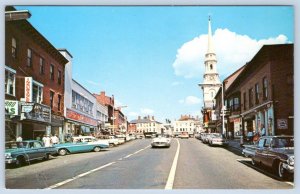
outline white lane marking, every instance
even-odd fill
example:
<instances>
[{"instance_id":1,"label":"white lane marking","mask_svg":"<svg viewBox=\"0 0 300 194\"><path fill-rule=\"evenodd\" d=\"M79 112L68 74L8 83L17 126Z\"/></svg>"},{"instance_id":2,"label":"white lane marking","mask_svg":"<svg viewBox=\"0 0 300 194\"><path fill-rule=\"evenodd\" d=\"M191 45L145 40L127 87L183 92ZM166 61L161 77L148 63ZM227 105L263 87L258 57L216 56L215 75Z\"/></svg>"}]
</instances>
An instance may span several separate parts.
<instances>
[{"instance_id":1,"label":"white lane marking","mask_svg":"<svg viewBox=\"0 0 300 194\"><path fill-rule=\"evenodd\" d=\"M110 163L109 163L94 169L78 175L70 179L68 179L59 183L58 183L44 189L53 189L63 185L70 182L82 177L92 173L96 171L100 170L113 164L117 162L112 162Z\"/></svg>"},{"instance_id":2,"label":"white lane marking","mask_svg":"<svg viewBox=\"0 0 300 194\"><path fill-rule=\"evenodd\" d=\"M134 154L130 154L126 156L123 158L128 158Z\"/></svg>"},{"instance_id":3,"label":"white lane marking","mask_svg":"<svg viewBox=\"0 0 300 194\"><path fill-rule=\"evenodd\" d=\"M63 181L55 184L44 189L53 189L63 185L77 179L87 175L104 168L109 166L117 162L112 162L110 163L109 163L99 167L86 172L78 175L74 177ZM120 161L133 155L139 153L139 152L144 150L148 148L149 147L151 146L149 145L144 148L137 151L132 154L130 154L126 156L123 158L119 158L118 160Z\"/></svg>"},{"instance_id":4,"label":"white lane marking","mask_svg":"<svg viewBox=\"0 0 300 194\"><path fill-rule=\"evenodd\" d=\"M168 178L165 188L165 190L171 190L173 187L175 176L177 164L178 158L179 157L180 143L179 143L178 139L176 139L178 144L177 150L174 158L173 162Z\"/></svg>"}]
</instances>

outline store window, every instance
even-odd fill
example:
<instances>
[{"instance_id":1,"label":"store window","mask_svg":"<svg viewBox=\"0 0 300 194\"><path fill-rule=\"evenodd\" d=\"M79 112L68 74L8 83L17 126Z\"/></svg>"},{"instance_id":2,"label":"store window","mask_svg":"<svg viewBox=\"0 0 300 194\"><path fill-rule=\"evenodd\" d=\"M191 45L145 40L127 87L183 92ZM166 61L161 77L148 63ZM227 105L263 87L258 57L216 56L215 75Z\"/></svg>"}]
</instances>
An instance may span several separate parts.
<instances>
[{"instance_id":1,"label":"store window","mask_svg":"<svg viewBox=\"0 0 300 194\"><path fill-rule=\"evenodd\" d=\"M32 67L32 50L28 48L27 51L27 65L28 67Z\"/></svg>"},{"instance_id":2,"label":"store window","mask_svg":"<svg viewBox=\"0 0 300 194\"><path fill-rule=\"evenodd\" d=\"M5 67L5 94L9 94L10 95L15 96L15 77L16 71L7 67Z\"/></svg>"},{"instance_id":3,"label":"store window","mask_svg":"<svg viewBox=\"0 0 300 194\"><path fill-rule=\"evenodd\" d=\"M12 41L12 57L15 58L17 57L17 42L15 38L13 36Z\"/></svg>"},{"instance_id":4,"label":"store window","mask_svg":"<svg viewBox=\"0 0 300 194\"><path fill-rule=\"evenodd\" d=\"M38 103L42 103L43 99L43 85L35 81L34 80L32 87L33 87L32 91L33 89L32 94L33 102Z\"/></svg>"},{"instance_id":5,"label":"store window","mask_svg":"<svg viewBox=\"0 0 300 194\"><path fill-rule=\"evenodd\" d=\"M50 79L53 80L54 80L54 66L52 63L50 66Z\"/></svg>"},{"instance_id":6,"label":"store window","mask_svg":"<svg viewBox=\"0 0 300 194\"><path fill-rule=\"evenodd\" d=\"M44 70L45 66L44 68L45 64L43 63L45 63L43 58L41 56L39 61L40 69L40 74L44 74L45 73Z\"/></svg>"},{"instance_id":7,"label":"store window","mask_svg":"<svg viewBox=\"0 0 300 194\"><path fill-rule=\"evenodd\" d=\"M264 77L263 80L263 100L266 100L268 97L268 81L266 77Z\"/></svg>"},{"instance_id":8,"label":"store window","mask_svg":"<svg viewBox=\"0 0 300 194\"><path fill-rule=\"evenodd\" d=\"M54 96L54 92L52 91L50 91L50 106L52 110L53 108Z\"/></svg>"}]
</instances>

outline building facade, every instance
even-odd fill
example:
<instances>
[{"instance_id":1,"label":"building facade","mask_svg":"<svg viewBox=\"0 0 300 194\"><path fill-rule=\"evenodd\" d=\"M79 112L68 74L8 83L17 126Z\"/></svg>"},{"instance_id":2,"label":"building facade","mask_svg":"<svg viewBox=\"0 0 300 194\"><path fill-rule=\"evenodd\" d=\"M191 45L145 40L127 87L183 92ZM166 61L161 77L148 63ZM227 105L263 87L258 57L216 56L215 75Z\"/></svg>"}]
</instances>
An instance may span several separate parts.
<instances>
[{"instance_id":1,"label":"building facade","mask_svg":"<svg viewBox=\"0 0 300 194\"><path fill-rule=\"evenodd\" d=\"M189 115L181 115L180 119L174 121L174 130L173 135L176 136L180 135L183 132L188 132L189 136L194 136L194 135L196 132L196 124L197 120Z\"/></svg>"},{"instance_id":2,"label":"building facade","mask_svg":"<svg viewBox=\"0 0 300 194\"><path fill-rule=\"evenodd\" d=\"M6 117L5 121L6 127L6 141L12 140L21 135L23 139L35 139L39 138L45 134L57 134L61 133L63 128L64 92L64 75L65 65L68 61L50 42L31 25L26 19L20 20L6 21L5 36L5 103ZM14 8L8 6L5 11L14 11ZM13 114L11 110L15 110Z\"/></svg>"},{"instance_id":3,"label":"building facade","mask_svg":"<svg viewBox=\"0 0 300 194\"><path fill-rule=\"evenodd\" d=\"M136 135L141 136L150 136L154 134L160 134L164 133L165 129L164 125L161 123L155 120L154 116L149 116L148 114L148 116L141 118L141 116L138 116L138 119L130 121L130 124L135 124L136 126Z\"/></svg>"}]
</instances>

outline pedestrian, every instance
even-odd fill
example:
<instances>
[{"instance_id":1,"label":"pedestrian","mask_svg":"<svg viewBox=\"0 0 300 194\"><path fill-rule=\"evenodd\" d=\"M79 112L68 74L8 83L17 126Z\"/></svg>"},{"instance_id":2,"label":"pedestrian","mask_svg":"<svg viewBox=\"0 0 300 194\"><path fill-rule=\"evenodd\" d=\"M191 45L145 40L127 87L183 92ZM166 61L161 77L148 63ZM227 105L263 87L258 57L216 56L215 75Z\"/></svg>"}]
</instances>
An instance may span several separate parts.
<instances>
[{"instance_id":1,"label":"pedestrian","mask_svg":"<svg viewBox=\"0 0 300 194\"><path fill-rule=\"evenodd\" d=\"M265 124L261 124L261 136L265 136L266 135L266 131L264 125Z\"/></svg>"},{"instance_id":2,"label":"pedestrian","mask_svg":"<svg viewBox=\"0 0 300 194\"><path fill-rule=\"evenodd\" d=\"M51 141L53 145L58 144L59 143L59 139L55 133L54 136L51 137Z\"/></svg>"},{"instance_id":3,"label":"pedestrian","mask_svg":"<svg viewBox=\"0 0 300 194\"><path fill-rule=\"evenodd\" d=\"M51 147L51 140L49 136L50 135L44 135L43 140L44 146L47 147Z\"/></svg>"},{"instance_id":4,"label":"pedestrian","mask_svg":"<svg viewBox=\"0 0 300 194\"><path fill-rule=\"evenodd\" d=\"M24 141L23 140L21 136L20 136L18 136L16 140L18 142Z\"/></svg>"}]
</instances>

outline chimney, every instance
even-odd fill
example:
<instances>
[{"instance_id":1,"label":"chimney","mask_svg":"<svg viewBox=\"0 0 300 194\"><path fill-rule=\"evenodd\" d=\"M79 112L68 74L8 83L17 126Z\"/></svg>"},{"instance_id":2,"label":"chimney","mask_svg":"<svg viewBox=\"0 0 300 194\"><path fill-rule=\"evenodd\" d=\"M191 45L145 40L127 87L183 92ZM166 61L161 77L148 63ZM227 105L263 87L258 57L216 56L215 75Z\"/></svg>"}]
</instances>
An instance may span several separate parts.
<instances>
[{"instance_id":1,"label":"chimney","mask_svg":"<svg viewBox=\"0 0 300 194\"><path fill-rule=\"evenodd\" d=\"M141 120L141 116L138 116L138 120Z\"/></svg>"},{"instance_id":2,"label":"chimney","mask_svg":"<svg viewBox=\"0 0 300 194\"><path fill-rule=\"evenodd\" d=\"M102 91L101 90L100 95L104 97L105 95L105 91Z\"/></svg>"}]
</instances>

